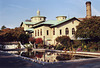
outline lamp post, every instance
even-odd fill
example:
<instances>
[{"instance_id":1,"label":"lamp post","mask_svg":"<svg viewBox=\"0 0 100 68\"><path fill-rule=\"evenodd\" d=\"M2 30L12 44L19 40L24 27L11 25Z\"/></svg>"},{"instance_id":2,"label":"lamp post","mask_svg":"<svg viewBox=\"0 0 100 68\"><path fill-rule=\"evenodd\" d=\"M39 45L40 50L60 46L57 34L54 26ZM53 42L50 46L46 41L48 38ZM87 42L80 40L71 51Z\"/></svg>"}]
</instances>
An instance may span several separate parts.
<instances>
[{"instance_id":1,"label":"lamp post","mask_svg":"<svg viewBox=\"0 0 100 68\"><path fill-rule=\"evenodd\" d=\"M43 45L45 46L45 36L43 36ZM45 48L46 47L44 47L44 48Z\"/></svg>"}]
</instances>

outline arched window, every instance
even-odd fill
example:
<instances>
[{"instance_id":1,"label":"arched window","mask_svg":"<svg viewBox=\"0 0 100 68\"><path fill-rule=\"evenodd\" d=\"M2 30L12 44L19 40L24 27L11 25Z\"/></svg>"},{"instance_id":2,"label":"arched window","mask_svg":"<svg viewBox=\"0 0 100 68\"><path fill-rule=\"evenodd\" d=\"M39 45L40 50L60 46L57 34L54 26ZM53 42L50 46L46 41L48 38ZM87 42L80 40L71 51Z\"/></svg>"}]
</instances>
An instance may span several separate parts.
<instances>
[{"instance_id":1,"label":"arched window","mask_svg":"<svg viewBox=\"0 0 100 68\"><path fill-rule=\"evenodd\" d=\"M72 21L72 24L74 24L74 21Z\"/></svg>"},{"instance_id":2,"label":"arched window","mask_svg":"<svg viewBox=\"0 0 100 68\"><path fill-rule=\"evenodd\" d=\"M47 35L49 35L49 30L47 30Z\"/></svg>"},{"instance_id":3,"label":"arched window","mask_svg":"<svg viewBox=\"0 0 100 68\"><path fill-rule=\"evenodd\" d=\"M65 30L65 34L68 35L69 33L69 29L67 27Z\"/></svg>"},{"instance_id":4,"label":"arched window","mask_svg":"<svg viewBox=\"0 0 100 68\"><path fill-rule=\"evenodd\" d=\"M55 28L53 28L53 35L55 35Z\"/></svg>"},{"instance_id":5,"label":"arched window","mask_svg":"<svg viewBox=\"0 0 100 68\"><path fill-rule=\"evenodd\" d=\"M75 30L76 29L72 28L72 35L75 34Z\"/></svg>"},{"instance_id":6,"label":"arched window","mask_svg":"<svg viewBox=\"0 0 100 68\"><path fill-rule=\"evenodd\" d=\"M62 34L62 30L60 28L60 36Z\"/></svg>"},{"instance_id":7,"label":"arched window","mask_svg":"<svg viewBox=\"0 0 100 68\"><path fill-rule=\"evenodd\" d=\"M42 29L40 29L40 34L42 37Z\"/></svg>"},{"instance_id":8,"label":"arched window","mask_svg":"<svg viewBox=\"0 0 100 68\"><path fill-rule=\"evenodd\" d=\"M36 33L36 29L35 32L35 36L37 36Z\"/></svg>"},{"instance_id":9,"label":"arched window","mask_svg":"<svg viewBox=\"0 0 100 68\"><path fill-rule=\"evenodd\" d=\"M30 27L30 25L27 26Z\"/></svg>"},{"instance_id":10,"label":"arched window","mask_svg":"<svg viewBox=\"0 0 100 68\"><path fill-rule=\"evenodd\" d=\"M38 31L38 37L39 35L39 29Z\"/></svg>"}]
</instances>

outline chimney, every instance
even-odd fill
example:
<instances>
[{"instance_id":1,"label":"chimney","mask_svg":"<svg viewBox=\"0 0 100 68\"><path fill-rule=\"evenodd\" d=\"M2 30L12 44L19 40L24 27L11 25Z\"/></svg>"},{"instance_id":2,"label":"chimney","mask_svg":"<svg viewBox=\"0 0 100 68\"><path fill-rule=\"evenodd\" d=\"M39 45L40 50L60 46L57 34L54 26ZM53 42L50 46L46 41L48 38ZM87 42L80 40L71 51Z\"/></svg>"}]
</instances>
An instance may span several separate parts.
<instances>
[{"instance_id":1,"label":"chimney","mask_svg":"<svg viewBox=\"0 0 100 68\"><path fill-rule=\"evenodd\" d=\"M91 3L92 2L88 1L86 3L86 18L91 18L92 14L91 16Z\"/></svg>"}]
</instances>

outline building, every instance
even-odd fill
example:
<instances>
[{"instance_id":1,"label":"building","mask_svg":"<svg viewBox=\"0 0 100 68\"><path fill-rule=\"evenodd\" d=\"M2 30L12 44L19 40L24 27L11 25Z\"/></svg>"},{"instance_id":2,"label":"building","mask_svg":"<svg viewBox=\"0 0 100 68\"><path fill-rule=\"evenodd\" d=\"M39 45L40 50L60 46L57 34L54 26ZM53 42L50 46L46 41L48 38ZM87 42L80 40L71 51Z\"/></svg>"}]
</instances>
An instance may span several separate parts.
<instances>
[{"instance_id":1,"label":"building","mask_svg":"<svg viewBox=\"0 0 100 68\"><path fill-rule=\"evenodd\" d=\"M46 17L44 16L40 16L40 12L38 9L37 14L37 16L31 17L31 21L22 22L21 25L21 27L24 27L24 30L29 33L31 32L33 33L31 33L33 37L38 38L43 38L41 39L45 40L45 44L48 45L50 44L53 45L51 44L55 45L56 43L55 39L59 36L64 36L65 35L70 37L71 40L72 38L72 40L76 38L74 36L76 29L77 31L76 26L78 26L80 22L80 20L78 19L81 19L83 20L85 18L81 18L77 19L77 18L74 17L69 19L65 19L68 17L64 16L58 16L57 15L56 20L47 20L46 22ZM89 1L90 2L86 2L86 11L87 13L86 18L90 18L91 16L91 2Z\"/></svg>"},{"instance_id":2,"label":"building","mask_svg":"<svg viewBox=\"0 0 100 68\"><path fill-rule=\"evenodd\" d=\"M57 16L56 19L58 20L47 20L46 22L46 17L42 16L40 16L40 11L37 11L37 16L31 17L31 22L23 22L22 21L21 26L24 27L24 30L29 32L33 32L32 35L33 36L36 38L43 38L41 39L45 40L45 44L49 45L50 44L56 44L55 39L59 36L67 35L68 36L72 39L75 39L74 36L76 30L76 26L81 22L76 18L74 17L69 19L65 19L68 17L64 16Z\"/></svg>"}]
</instances>

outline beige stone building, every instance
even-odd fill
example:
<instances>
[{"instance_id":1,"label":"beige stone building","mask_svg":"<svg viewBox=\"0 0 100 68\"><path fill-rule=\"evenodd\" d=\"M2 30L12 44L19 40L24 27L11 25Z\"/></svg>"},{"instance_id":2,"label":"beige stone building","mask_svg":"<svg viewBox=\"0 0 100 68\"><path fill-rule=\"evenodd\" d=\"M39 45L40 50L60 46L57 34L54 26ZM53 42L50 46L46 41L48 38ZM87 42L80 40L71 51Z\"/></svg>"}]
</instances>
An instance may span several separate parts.
<instances>
[{"instance_id":1,"label":"beige stone building","mask_svg":"<svg viewBox=\"0 0 100 68\"><path fill-rule=\"evenodd\" d=\"M79 25L80 21L76 18L74 17L69 19L65 19L68 17L64 16L57 16L56 19L58 20L47 20L46 22L46 17L44 16L40 16L40 11L37 11L37 16L31 17L31 21L29 22L23 22L22 21L21 26L25 28L23 29L28 32L33 32L32 35L33 37L38 38L43 38L41 39L45 40L45 44L47 45L52 44L50 45L54 44L52 45L56 44L56 43L55 39L59 36L63 36L66 35L70 37L71 39L75 39L74 35L76 30L76 26Z\"/></svg>"},{"instance_id":2,"label":"beige stone building","mask_svg":"<svg viewBox=\"0 0 100 68\"><path fill-rule=\"evenodd\" d=\"M79 24L81 19L82 20L85 18L78 18L78 19L74 17L69 19L68 20L66 16L58 16L57 15L56 20L46 20L46 17L44 16L40 16L40 12L38 9L37 14L37 16L31 17L31 20L29 21L23 22L21 23L21 27L24 27L24 30L29 33L32 34L33 37L38 38L42 38L45 42L46 45L52 44L50 45L54 44L52 45L56 44L56 43L55 39L59 36L65 36L66 35L70 37L71 40L72 38L72 40L76 38L74 36L76 29L77 31L76 26L80 25ZM87 12L86 18L90 18L91 16L91 2L89 1L87 2L86 3L86 14Z\"/></svg>"}]
</instances>

